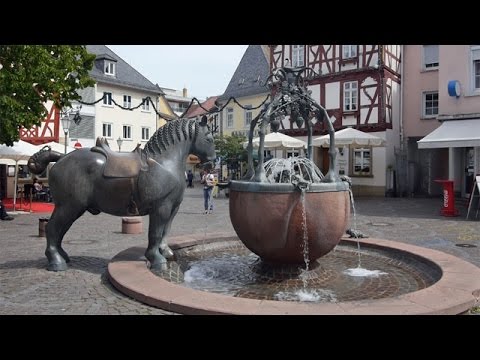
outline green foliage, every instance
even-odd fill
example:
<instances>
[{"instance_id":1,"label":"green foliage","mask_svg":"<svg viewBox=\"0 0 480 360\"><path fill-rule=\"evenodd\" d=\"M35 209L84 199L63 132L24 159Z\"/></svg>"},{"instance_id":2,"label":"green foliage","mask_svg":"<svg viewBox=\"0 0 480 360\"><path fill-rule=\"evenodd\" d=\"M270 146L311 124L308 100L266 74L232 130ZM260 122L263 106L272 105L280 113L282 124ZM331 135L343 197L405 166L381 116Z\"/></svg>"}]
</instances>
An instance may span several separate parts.
<instances>
[{"instance_id":1,"label":"green foliage","mask_svg":"<svg viewBox=\"0 0 480 360\"><path fill-rule=\"evenodd\" d=\"M227 161L236 161L240 159L246 158L247 151L243 147L243 142L247 141L246 136L239 136L236 135L232 136L225 136L222 138L215 138L215 147L217 151L219 156L220 156Z\"/></svg>"},{"instance_id":2,"label":"green foliage","mask_svg":"<svg viewBox=\"0 0 480 360\"><path fill-rule=\"evenodd\" d=\"M476 306L470 309L470 313L475 314L480 314L480 306Z\"/></svg>"},{"instance_id":3,"label":"green foliage","mask_svg":"<svg viewBox=\"0 0 480 360\"><path fill-rule=\"evenodd\" d=\"M39 124L48 114L44 105L49 100L53 101L58 108L70 107L72 101L81 99L76 90L91 86L96 82L88 75L93 66L95 55L88 53L85 46L81 45L0 45L0 144L11 145L19 139L19 131L20 127L30 128Z\"/></svg>"}]
</instances>

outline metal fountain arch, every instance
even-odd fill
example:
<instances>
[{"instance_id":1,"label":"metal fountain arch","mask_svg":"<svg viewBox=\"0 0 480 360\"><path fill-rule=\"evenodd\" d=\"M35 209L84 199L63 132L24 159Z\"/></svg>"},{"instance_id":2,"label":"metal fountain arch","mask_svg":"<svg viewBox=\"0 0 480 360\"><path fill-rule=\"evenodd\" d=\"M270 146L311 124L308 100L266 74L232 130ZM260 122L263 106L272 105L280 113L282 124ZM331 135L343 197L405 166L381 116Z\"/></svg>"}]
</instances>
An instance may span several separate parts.
<instances>
[{"instance_id":1,"label":"metal fountain arch","mask_svg":"<svg viewBox=\"0 0 480 360\"><path fill-rule=\"evenodd\" d=\"M324 177L323 182L335 182L340 180L336 172L335 165L336 152L335 147L334 129L326 110L311 97L311 91L306 88L305 79L302 75L309 68L305 67L284 67L276 70L267 80L267 84L271 91L275 93L271 102L265 103L264 107L256 117L251 122L249 132L247 152L248 154L248 169L244 179L249 179L258 182L265 181L264 160L264 142L267 125L270 125L271 131L277 132L283 119L288 115L290 121L295 123L300 128L306 120L308 138L307 145L307 158L312 161L312 134L313 120L322 121L327 125L330 141L329 158L330 164L328 173ZM253 163L253 139L254 129L258 124L259 128L258 164L255 170Z\"/></svg>"}]
</instances>

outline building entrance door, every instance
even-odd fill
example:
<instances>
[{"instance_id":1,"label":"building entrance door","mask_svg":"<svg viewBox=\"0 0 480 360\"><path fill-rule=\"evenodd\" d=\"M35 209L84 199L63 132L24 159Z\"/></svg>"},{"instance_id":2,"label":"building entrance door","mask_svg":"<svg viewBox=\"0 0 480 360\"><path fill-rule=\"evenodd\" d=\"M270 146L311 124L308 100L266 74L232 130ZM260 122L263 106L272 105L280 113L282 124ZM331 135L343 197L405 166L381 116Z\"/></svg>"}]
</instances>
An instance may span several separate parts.
<instances>
[{"instance_id":1,"label":"building entrance door","mask_svg":"<svg viewBox=\"0 0 480 360\"><path fill-rule=\"evenodd\" d=\"M474 181L475 176L474 167L474 148L472 147L467 147L469 148L465 148L465 155L464 184L464 190L467 197L469 197L471 192Z\"/></svg>"}]
</instances>

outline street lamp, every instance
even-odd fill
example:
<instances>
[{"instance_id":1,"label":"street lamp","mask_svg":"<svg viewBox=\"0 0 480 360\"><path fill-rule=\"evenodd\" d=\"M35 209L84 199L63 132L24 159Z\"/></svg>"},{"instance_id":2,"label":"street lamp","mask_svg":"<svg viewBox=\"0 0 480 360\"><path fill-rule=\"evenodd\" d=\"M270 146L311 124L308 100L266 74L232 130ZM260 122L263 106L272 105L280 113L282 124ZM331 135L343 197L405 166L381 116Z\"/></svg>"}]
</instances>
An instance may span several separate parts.
<instances>
[{"instance_id":1,"label":"street lamp","mask_svg":"<svg viewBox=\"0 0 480 360\"><path fill-rule=\"evenodd\" d=\"M71 122L68 112L66 112L62 115L64 116L61 118L62 127L65 135L65 148L64 152L66 155L67 151L67 141L68 133Z\"/></svg>"},{"instance_id":2,"label":"street lamp","mask_svg":"<svg viewBox=\"0 0 480 360\"><path fill-rule=\"evenodd\" d=\"M119 153L121 150L121 146L123 142L123 140L119 137L118 137L117 142L119 149Z\"/></svg>"},{"instance_id":3,"label":"street lamp","mask_svg":"<svg viewBox=\"0 0 480 360\"><path fill-rule=\"evenodd\" d=\"M62 112L61 115L61 120L62 126L65 136L65 149L64 151L66 155L67 151L67 141L69 128L72 120L70 119L70 115L74 113L74 116L73 121L77 124L81 121L81 117L79 113L82 107L81 105L75 109L71 108Z\"/></svg>"}]
</instances>

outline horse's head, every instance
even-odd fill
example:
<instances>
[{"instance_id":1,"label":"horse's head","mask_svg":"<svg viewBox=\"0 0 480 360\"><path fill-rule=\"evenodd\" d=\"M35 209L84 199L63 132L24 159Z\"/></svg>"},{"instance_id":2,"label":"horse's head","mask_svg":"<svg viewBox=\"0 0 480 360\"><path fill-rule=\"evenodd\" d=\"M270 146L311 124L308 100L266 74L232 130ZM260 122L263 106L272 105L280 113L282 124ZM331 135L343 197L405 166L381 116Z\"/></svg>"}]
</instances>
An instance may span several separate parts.
<instances>
[{"instance_id":1,"label":"horse's head","mask_svg":"<svg viewBox=\"0 0 480 360\"><path fill-rule=\"evenodd\" d=\"M202 119L198 125L198 132L196 136L195 140L192 144L190 152L200 158L201 162L213 161L216 157L214 139L207 123L207 117L204 115Z\"/></svg>"}]
</instances>

